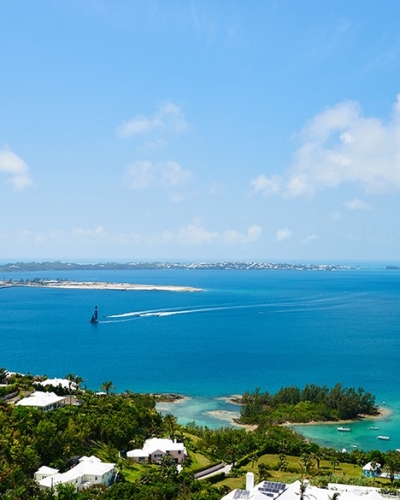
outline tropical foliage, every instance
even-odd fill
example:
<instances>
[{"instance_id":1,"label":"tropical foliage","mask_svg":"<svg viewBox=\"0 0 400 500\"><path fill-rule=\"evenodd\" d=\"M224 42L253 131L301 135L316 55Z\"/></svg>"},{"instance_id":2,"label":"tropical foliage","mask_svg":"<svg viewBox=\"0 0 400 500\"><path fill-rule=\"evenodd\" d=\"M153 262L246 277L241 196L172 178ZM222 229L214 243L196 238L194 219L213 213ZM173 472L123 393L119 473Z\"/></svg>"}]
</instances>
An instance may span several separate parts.
<instances>
[{"instance_id":1,"label":"tropical foliage","mask_svg":"<svg viewBox=\"0 0 400 500\"><path fill-rule=\"evenodd\" d=\"M306 385L302 390L293 386L281 388L274 396L267 392L261 393L259 387L252 393L246 391L243 395L240 422L248 424L267 425L288 422L294 422L301 423L313 421L333 421L356 418L361 415L374 415L378 412L373 395L363 389L344 388L338 383L331 390L325 385L321 387L314 384Z\"/></svg>"},{"instance_id":2,"label":"tropical foliage","mask_svg":"<svg viewBox=\"0 0 400 500\"><path fill-rule=\"evenodd\" d=\"M0 398L0 500L49 500L55 498L53 491L40 491L32 476L40 465L47 465L58 469L62 472L70 468L78 456L94 454L104 461L116 463L120 472L119 481L109 488L97 485L78 493L69 484L59 488L57 500L123 499L154 500L219 500L228 490L229 480L241 481L246 470L254 470L259 481L277 473L281 479L306 476L325 481L326 463L333 475L342 468L346 461L350 470L371 461L380 463L393 483L400 470L399 453L354 450L350 453L341 453L308 442L288 427L276 425L275 421L292 414L305 416L325 414L329 416L342 414L344 401L356 412L375 412L374 398L361 389L354 391L336 386L331 391L324 387L308 386L301 391L291 387L280 390L275 396L257 391L243 395L242 420L260 423L255 431L226 427L214 430L191 423L185 426L178 425L175 415L169 414L163 415L157 411L155 396L127 392L120 394L113 393L114 386L109 380L101 385L106 393L102 395L80 390L81 378L73 374L68 375L69 387L62 389L66 395L74 394L72 401L78 403L47 412L14 405L11 396L16 393L20 396L33 390L36 377L15 374L7 377L7 386ZM160 466L133 464L123 458L126 450L141 447L146 439L156 436L182 440L190 454L180 474L170 456L165 455ZM217 484L195 480L193 475L201 468L223 462L233 464L231 478L221 481L223 474L215 479ZM5 371L0 369L0 381L6 377ZM274 458L267 463L266 456Z\"/></svg>"}]
</instances>

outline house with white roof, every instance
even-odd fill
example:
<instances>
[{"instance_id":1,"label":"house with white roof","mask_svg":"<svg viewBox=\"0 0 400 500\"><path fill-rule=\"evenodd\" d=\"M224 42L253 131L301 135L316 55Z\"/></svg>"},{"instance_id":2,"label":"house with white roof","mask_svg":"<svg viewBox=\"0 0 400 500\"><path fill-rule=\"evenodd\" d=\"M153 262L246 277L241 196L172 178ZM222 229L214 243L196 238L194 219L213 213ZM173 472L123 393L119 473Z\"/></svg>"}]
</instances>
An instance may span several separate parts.
<instances>
[{"instance_id":1,"label":"house with white roof","mask_svg":"<svg viewBox=\"0 0 400 500\"><path fill-rule=\"evenodd\" d=\"M16 406L30 407L46 411L60 407L65 405L66 401L66 396L57 396L55 393L51 392L34 391L32 394L27 397L22 399L16 403Z\"/></svg>"},{"instance_id":2,"label":"house with white roof","mask_svg":"<svg viewBox=\"0 0 400 500\"><path fill-rule=\"evenodd\" d=\"M50 489L54 489L61 484L69 484L75 487L77 492L95 484L102 484L108 486L113 482L116 476L117 472L115 468L115 463L105 463L95 456L88 457L83 455L79 460L77 465L66 472L61 473L56 469L45 466L40 467L35 473L34 477L42 490Z\"/></svg>"},{"instance_id":3,"label":"house with white roof","mask_svg":"<svg viewBox=\"0 0 400 500\"><path fill-rule=\"evenodd\" d=\"M379 493L377 488L329 484L327 489L319 488L315 486L311 486L307 480L302 481L296 481L291 484L287 484L270 481L263 481L254 486L254 474L249 471L246 475L246 484L245 489L235 489L220 499L223 500L299 500L301 488L303 498L315 500L328 500L332 497L334 493L340 493L339 500L383 500L383 498Z\"/></svg>"},{"instance_id":4,"label":"house with white roof","mask_svg":"<svg viewBox=\"0 0 400 500\"><path fill-rule=\"evenodd\" d=\"M363 475L367 477L375 477L380 476L382 472L381 468L381 464L380 464L376 462L368 462L367 464L363 466L362 471Z\"/></svg>"},{"instance_id":5,"label":"house with white roof","mask_svg":"<svg viewBox=\"0 0 400 500\"><path fill-rule=\"evenodd\" d=\"M137 462L143 462L160 463L163 457L168 453L174 458L177 464L181 464L184 459L187 455L187 451L183 443L177 442L174 440L163 438L152 438L145 441L145 443L142 449L135 449L127 452L127 458Z\"/></svg>"},{"instance_id":6,"label":"house with white roof","mask_svg":"<svg viewBox=\"0 0 400 500\"><path fill-rule=\"evenodd\" d=\"M68 379L57 378L49 379L49 378L43 381L35 382L35 384L41 385L44 387L49 386L56 387L60 387L66 390L70 390L75 391L77 387L76 383Z\"/></svg>"}]
</instances>

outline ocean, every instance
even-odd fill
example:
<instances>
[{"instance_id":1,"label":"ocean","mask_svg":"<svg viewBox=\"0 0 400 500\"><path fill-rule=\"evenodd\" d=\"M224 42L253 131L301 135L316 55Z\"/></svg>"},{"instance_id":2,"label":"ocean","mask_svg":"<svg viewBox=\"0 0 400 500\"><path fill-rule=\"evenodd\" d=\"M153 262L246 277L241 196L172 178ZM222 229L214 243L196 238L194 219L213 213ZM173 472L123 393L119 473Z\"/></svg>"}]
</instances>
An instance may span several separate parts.
<instances>
[{"instance_id":1,"label":"ocean","mask_svg":"<svg viewBox=\"0 0 400 500\"><path fill-rule=\"evenodd\" d=\"M193 421L211 428L228 424L232 413L238 412L238 407L225 401L226 396L260 388L273 393L283 386L293 385L301 387L309 383L332 386L338 382L345 387L362 387L376 396L376 402L391 413L376 423L365 422L351 423L352 432L339 433L334 425L296 426L297 430L321 444L337 448L390 449L400 448L400 391L398 375L400 344L400 270L386 270L382 265L334 271L262 271L186 270L94 271L3 273L2 279L62 279L82 281L104 281L199 287L201 292L78 290L20 287L0 289L0 366L12 371L58 377L74 373L84 378L83 387L98 391L102 382L110 380L118 392L129 390L137 392L171 392L189 396L184 402L159 407L177 415L181 423ZM94 325L89 323L95 305L98 305L100 322ZM390 436L389 442L377 439L377 434ZM371 425L378 426L379 430L367 429Z\"/></svg>"}]
</instances>

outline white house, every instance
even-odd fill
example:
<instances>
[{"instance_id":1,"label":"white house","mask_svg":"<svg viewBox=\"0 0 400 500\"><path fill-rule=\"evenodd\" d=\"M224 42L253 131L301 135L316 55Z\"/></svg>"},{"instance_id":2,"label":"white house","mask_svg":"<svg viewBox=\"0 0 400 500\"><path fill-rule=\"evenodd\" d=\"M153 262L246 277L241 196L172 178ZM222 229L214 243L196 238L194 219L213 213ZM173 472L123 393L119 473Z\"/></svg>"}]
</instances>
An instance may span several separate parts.
<instances>
[{"instance_id":1,"label":"white house","mask_svg":"<svg viewBox=\"0 0 400 500\"><path fill-rule=\"evenodd\" d=\"M127 452L127 458L134 460L136 462L145 462L160 463L162 457L168 453L174 458L177 464L181 464L184 459L187 455L187 451L183 443L176 442L176 440L156 438L152 438L145 441L145 443L142 449L135 449Z\"/></svg>"},{"instance_id":2,"label":"white house","mask_svg":"<svg viewBox=\"0 0 400 500\"><path fill-rule=\"evenodd\" d=\"M300 489L302 484L299 480L291 484L287 484L270 481L263 481L254 486L254 474L249 472L246 475L246 485L244 490L236 489L221 498L221 500L231 500L235 499L250 500L299 500L300 496ZM379 493L377 488L364 487L344 485L329 484L327 489L319 488L315 486L311 486L308 481L304 481L302 486L306 488L303 493L305 499L320 500L328 500L336 492L340 494L339 500L383 500L383 498Z\"/></svg>"},{"instance_id":3,"label":"white house","mask_svg":"<svg viewBox=\"0 0 400 500\"><path fill-rule=\"evenodd\" d=\"M41 385L44 387L48 386L57 387L62 387L63 389L75 391L77 386L78 385L74 382L68 379L56 378L52 378L54 379L47 379L43 381L37 382L33 382L36 384Z\"/></svg>"},{"instance_id":4,"label":"white house","mask_svg":"<svg viewBox=\"0 0 400 500\"><path fill-rule=\"evenodd\" d=\"M372 462L368 462L367 464L363 466L362 471L363 475L369 477L376 477L380 475L381 475L382 471L381 470L381 464Z\"/></svg>"},{"instance_id":5,"label":"white house","mask_svg":"<svg viewBox=\"0 0 400 500\"><path fill-rule=\"evenodd\" d=\"M114 479L117 472L114 463L104 463L98 458L94 456L88 457L83 455L77 465L64 473L59 473L59 471L46 466L43 466L36 471L34 475L35 480L38 482L41 489L54 489L61 484L69 484L74 486L76 491L84 489L92 485L97 484L110 485Z\"/></svg>"},{"instance_id":6,"label":"white house","mask_svg":"<svg viewBox=\"0 0 400 500\"><path fill-rule=\"evenodd\" d=\"M16 406L20 406L31 407L45 411L57 408L65 405L66 396L58 396L52 392L48 392L36 391L29 395L28 397L24 398L16 403Z\"/></svg>"}]
</instances>

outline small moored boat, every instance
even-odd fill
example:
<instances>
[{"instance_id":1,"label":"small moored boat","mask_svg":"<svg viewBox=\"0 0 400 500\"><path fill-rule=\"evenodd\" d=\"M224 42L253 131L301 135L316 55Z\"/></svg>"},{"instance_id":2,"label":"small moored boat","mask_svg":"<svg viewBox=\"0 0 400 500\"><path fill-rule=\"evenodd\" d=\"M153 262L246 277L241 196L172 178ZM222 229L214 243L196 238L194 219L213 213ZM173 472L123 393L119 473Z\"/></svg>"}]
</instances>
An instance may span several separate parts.
<instances>
[{"instance_id":1,"label":"small moored boat","mask_svg":"<svg viewBox=\"0 0 400 500\"><path fill-rule=\"evenodd\" d=\"M380 428L376 426L371 426L367 428L370 430L377 430Z\"/></svg>"},{"instance_id":2,"label":"small moored boat","mask_svg":"<svg viewBox=\"0 0 400 500\"><path fill-rule=\"evenodd\" d=\"M342 432L350 432L351 430L351 428L347 427L337 427L337 431Z\"/></svg>"},{"instance_id":3,"label":"small moored boat","mask_svg":"<svg viewBox=\"0 0 400 500\"><path fill-rule=\"evenodd\" d=\"M388 436L379 435L378 437L377 435L377 439L384 440L390 440L390 437Z\"/></svg>"}]
</instances>

